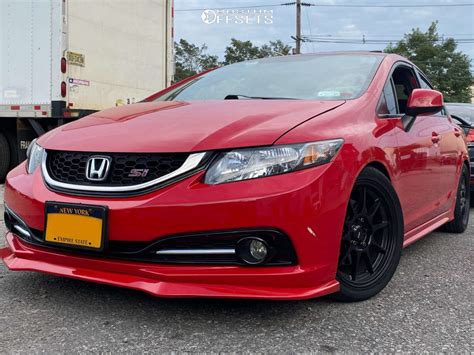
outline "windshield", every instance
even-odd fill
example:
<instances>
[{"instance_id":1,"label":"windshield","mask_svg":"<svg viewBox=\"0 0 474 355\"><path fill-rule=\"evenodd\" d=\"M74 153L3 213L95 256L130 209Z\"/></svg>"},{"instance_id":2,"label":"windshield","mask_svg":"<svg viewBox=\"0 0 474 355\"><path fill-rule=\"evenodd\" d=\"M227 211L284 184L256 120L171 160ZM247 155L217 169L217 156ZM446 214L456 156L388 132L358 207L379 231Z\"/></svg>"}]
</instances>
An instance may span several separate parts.
<instances>
[{"instance_id":1,"label":"windshield","mask_svg":"<svg viewBox=\"0 0 474 355\"><path fill-rule=\"evenodd\" d=\"M351 99L361 96L367 89L383 57L376 55L344 55L311 55L279 57L248 61L226 66L210 72L176 88L155 100L161 101L178 100L182 101L197 100L249 99L289 99L332 100Z\"/></svg>"},{"instance_id":2,"label":"windshield","mask_svg":"<svg viewBox=\"0 0 474 355\"><path fill-rule=\"evenodd\" d=\"M468 105L470 104L462 105L449 105L448 103L447 108L448 110L451 115L459 116L461 118L469 122L474 124L474 105Z\"/></svg>"}]
</instances>

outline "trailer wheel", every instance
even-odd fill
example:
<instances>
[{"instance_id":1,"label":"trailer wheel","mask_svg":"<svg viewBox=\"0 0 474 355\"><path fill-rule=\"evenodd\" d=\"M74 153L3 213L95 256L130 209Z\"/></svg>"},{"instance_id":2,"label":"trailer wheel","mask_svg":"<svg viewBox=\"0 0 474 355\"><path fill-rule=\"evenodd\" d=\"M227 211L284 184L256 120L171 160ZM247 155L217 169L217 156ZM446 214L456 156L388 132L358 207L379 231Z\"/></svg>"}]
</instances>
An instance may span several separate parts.
<instances>
[{"instance_id":1,"label":"trailer wheel","mask_svg":"<svg viewBox=\"0 0 474 355\"><path fill-rule=\"evenodd\" d=\"M15 132L13 131L6 131L4 133L9 144L10 150L10 169L14 168L20 163L19 159L19 155L18 151L19 147L17 141L17 137Z\"/></svg>"},{"instance_id":2,"label":"trailer wheel","mask_svg":"<svg viewBox=\"0 0 474 355\"><path fill-rule=\"evenodd\" d=\"M4 134L0 132L0 183L4 182L6 176L8 172L10 167L11 157L10 149L8 141Z\"/></svg>"}]
</instances>

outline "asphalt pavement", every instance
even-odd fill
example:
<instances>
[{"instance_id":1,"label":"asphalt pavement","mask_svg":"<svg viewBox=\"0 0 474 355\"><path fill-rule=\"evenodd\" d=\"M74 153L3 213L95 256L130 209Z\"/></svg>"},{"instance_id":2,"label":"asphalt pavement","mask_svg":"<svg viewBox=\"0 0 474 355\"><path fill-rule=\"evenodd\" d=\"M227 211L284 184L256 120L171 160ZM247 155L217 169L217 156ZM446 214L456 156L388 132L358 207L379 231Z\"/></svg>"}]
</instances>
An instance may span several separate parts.
<instances>
[{"instance_id":1,"label":"asphalt pavement","mask_svg":"<svg viewBox=\"0 0 474 355\"><path fill-rule=\"evenodd\" d=\"M187 299L158 299L140 292L28 272L9 272L4 265L0 264L0 352L14 353L101 352L222 352L299 352L310 351L333 352L470 352L474 351L473 280L474 208L469 229L463 236L435 232L404 250L400 265L391 283L375 298L356 304L337 303L327 299L293 302ZM4 245L3 207L0 203L0 246ZM3 201L3 187L0 185L0 202Z\"/></svg>"}]
</instances>

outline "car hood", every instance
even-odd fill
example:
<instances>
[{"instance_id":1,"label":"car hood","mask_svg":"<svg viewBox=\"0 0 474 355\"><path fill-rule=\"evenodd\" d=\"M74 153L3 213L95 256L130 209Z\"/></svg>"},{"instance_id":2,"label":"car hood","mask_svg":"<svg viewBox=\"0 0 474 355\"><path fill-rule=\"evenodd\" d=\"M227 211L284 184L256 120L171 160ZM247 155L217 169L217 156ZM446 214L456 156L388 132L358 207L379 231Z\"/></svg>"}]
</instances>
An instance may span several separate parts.
<instances>
[{"instance_id":1,"label":"car hood","mask_svg":"<svg viewBox=\"0 0 474 355\"><path fill-rule=\"evenodd\" d=\"M254 146L270 145L288 131L305 121L344 104L344 101L259 100L230 100L226 101L162 102L142 103L108 109L63 126L46 134L38 141L45 149L97 152L186 152Z\"/></svg>"}]
</instances>

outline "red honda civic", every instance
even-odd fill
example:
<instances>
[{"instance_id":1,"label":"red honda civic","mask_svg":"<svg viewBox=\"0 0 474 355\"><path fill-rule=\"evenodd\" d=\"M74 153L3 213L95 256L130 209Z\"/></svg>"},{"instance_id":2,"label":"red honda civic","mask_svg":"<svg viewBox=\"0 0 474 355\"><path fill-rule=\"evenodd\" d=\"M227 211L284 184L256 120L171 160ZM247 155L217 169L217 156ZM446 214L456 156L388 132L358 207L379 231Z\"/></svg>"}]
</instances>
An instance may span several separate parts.
<instances>
[{"instance_id":1,"label":"red honda civic","mask_svg":"<svg viewBox=\"0 0 474 355\"><path fill-rule=\"evenodd\" d=\"M13 170L7 178L5 196L6 247L0 251L2 259L11 270L28 270L141 290L157 296L287 299L305 299L329 294L341 301L359 301L375 295L387 285L398 266L402 248L440 227L457 234L466 231L469 217L469 162L464 132L452 121L443 108L443 99L417 67L400 56L378 53L340 52L261 59L231 65L185 80L137 104L101 111L45 134L30 146L27 161Z\"/></svg>"}]
</instances>

